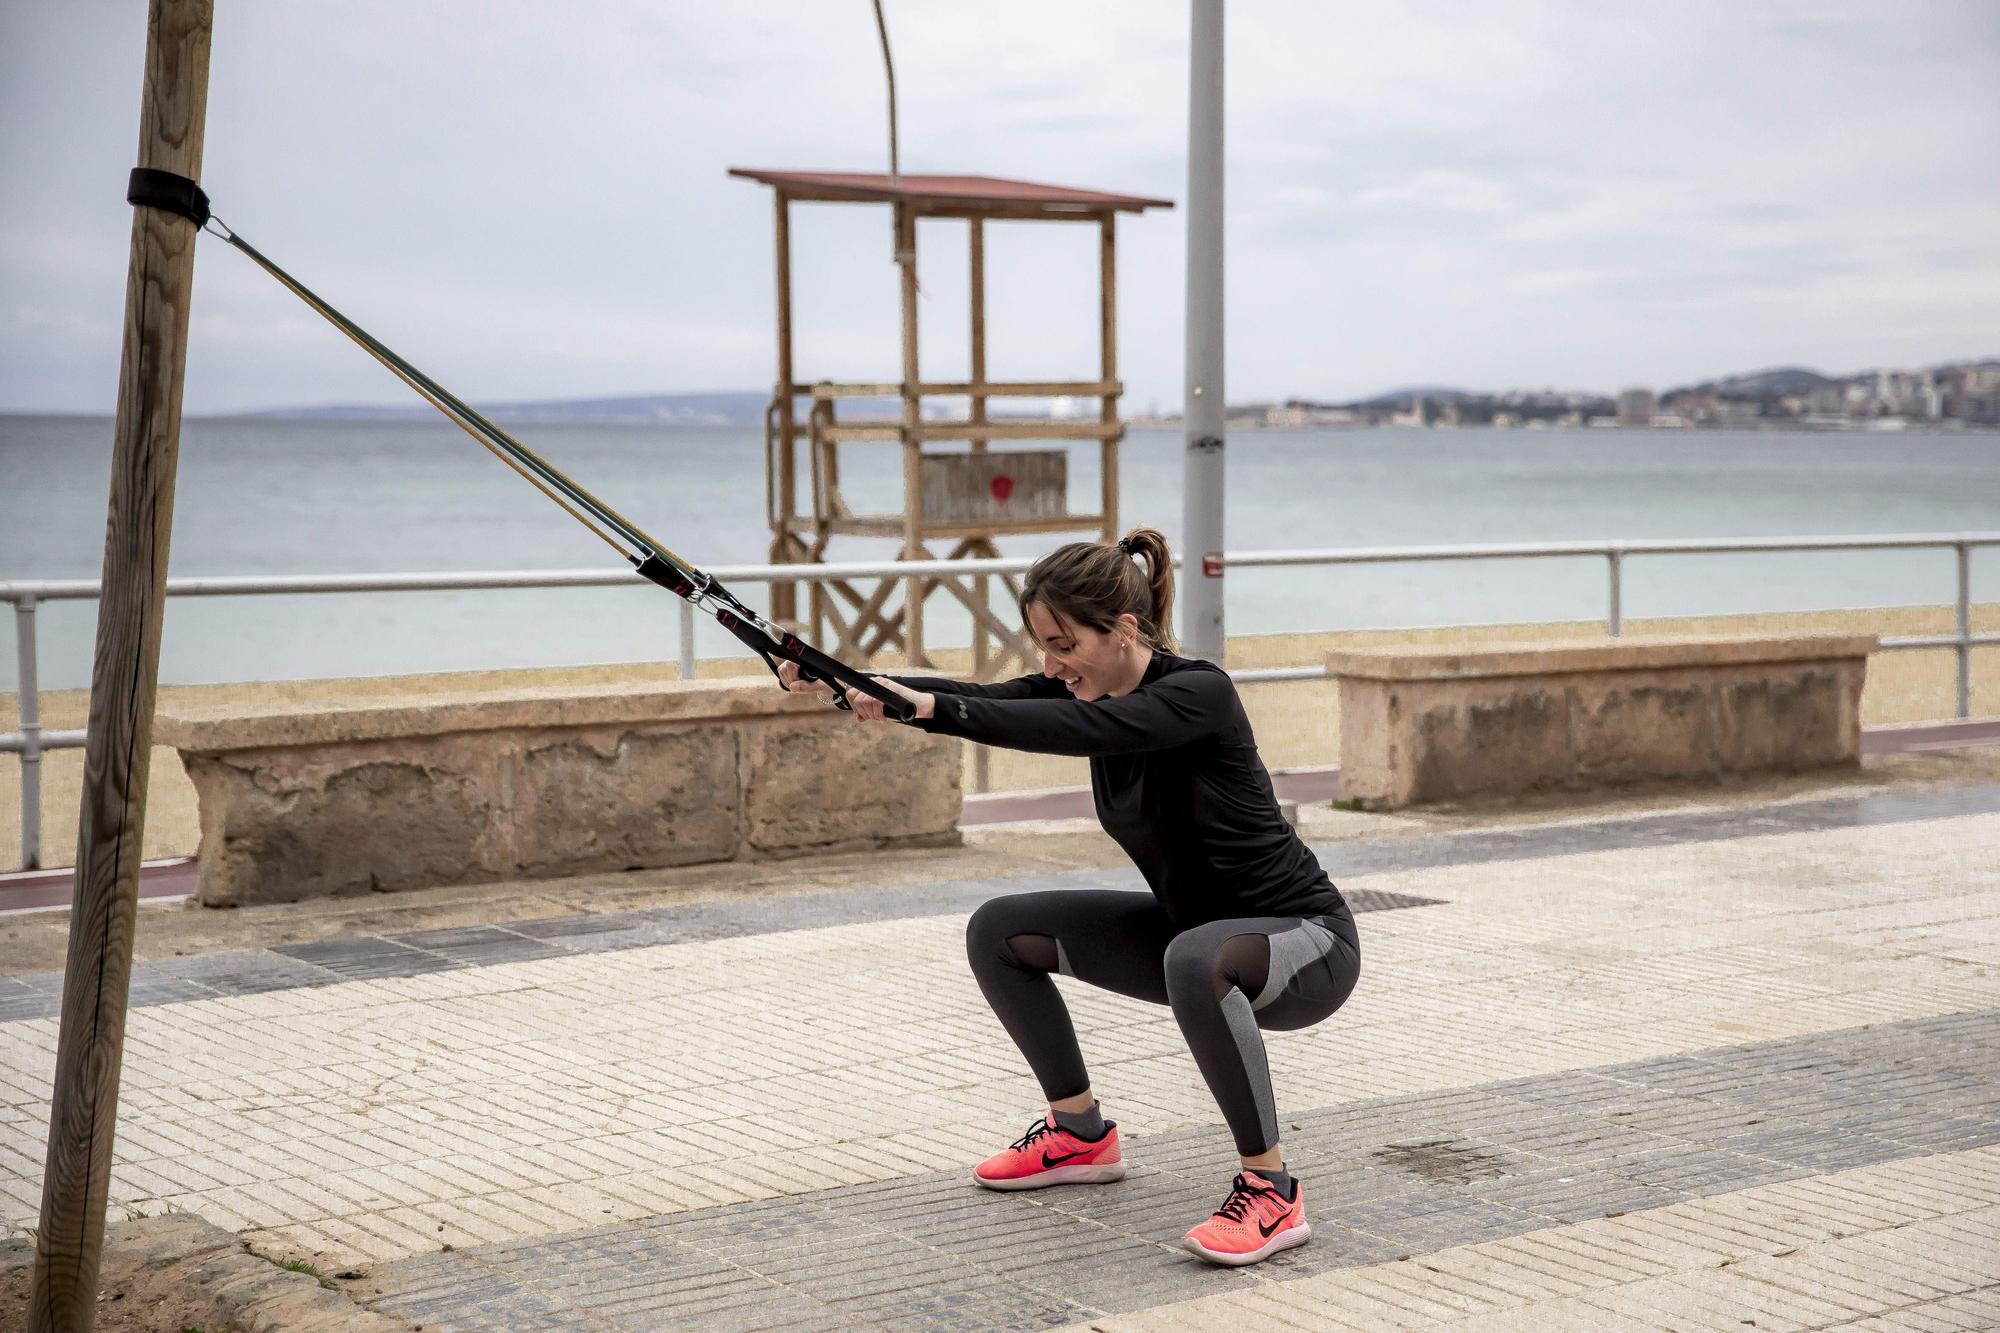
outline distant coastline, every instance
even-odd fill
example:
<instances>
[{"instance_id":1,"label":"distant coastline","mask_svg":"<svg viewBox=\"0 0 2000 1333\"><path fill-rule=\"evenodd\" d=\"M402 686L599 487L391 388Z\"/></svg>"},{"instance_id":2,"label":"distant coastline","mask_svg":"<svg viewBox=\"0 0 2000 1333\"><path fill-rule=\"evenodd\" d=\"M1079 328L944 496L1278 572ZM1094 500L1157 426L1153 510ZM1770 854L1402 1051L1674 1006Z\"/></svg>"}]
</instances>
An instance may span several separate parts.
<instances>
[{"instance_id":1,"label":"distant coastline","mask_svg":"<svg viewBox=\"0 0 2000 1333\"><path fill-rule=\"evenodd\" d=\"M1802 367L1775 368L1666 389L1628 387L1616 393L1557 389L1486 391L1440 386L1412 386L1358 400L1329 401L1300 397L1230 404L1227 415L1229 429L1332 429L1377 427L1608 428L1886 432L2000 428L2000 357L1909 369L1874 369L1833 377ZM483 403L476 406L497 421L509 423L761 428L772 397L767 390L719 390ZM385 423L429 420L432 408L412 403L288 405L197 415L209 419ZM1096 398L988 401L991 419L1063 420L1097 416ZM844 399L842 416L894 418L901 401L888 397ZM1134 428L1179 428L1182 418L1153 406L1124 418ZM925 399L926 417L963 418L969 404L963 397ZM9 412L17 416L94 414Z\"/></svg>"},{"instance_id":2,"label":"distant coastline","mask_svg":"<svg viewBox=\"0 0 2000 1333\"><path fill-rule=\"evenodd\" d=\"M1875 369L1834 377L1803 367L1780 367L1656 391L1647 386L1625 387L1614 396L1586 390L1516 390L1494 393L1439 387L1407 388L1365 400L1333 404L1296 399L1260 404L1232 405L1227 416L1231 427L1399 427L1598 428L1823 431L1957 430L2000 427L2000 358L1907 369ZM1151 418L1158 424L1175 424L1177 417Z\"/></svg>"}]
</instances>

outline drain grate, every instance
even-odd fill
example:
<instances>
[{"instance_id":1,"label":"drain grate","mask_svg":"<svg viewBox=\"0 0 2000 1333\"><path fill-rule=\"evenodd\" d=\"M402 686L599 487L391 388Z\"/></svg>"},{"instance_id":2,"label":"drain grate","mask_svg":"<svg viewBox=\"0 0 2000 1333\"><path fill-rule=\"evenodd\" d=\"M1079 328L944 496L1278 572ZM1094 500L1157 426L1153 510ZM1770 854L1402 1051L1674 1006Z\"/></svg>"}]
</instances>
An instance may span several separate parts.
<instances>
[{"instance_id":1,"label":"drain grate","mask_svg":"<svg viewBox=\"0 0 2000 1333\"><path fill-rule=\"evenodd\" d=\"M1342 896L1353 912L1385 911L1445 904L1446 900L1407 895L1372 889L1342 890Z\"/></svg>"}]
</instances>

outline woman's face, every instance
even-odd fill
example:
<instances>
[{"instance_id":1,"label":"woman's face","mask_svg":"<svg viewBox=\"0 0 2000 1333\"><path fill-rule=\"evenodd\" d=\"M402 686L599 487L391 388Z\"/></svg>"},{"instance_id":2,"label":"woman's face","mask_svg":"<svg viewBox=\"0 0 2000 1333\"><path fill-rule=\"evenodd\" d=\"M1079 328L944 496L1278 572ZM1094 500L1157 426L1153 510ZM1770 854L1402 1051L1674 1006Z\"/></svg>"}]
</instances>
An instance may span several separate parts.
<instances>
[{"instance_id":1,"label":"woman's face","mask_svg":"<svg viewBox=\"0 0 2000 1333\"><path fill-rule=\"evenodd\" d=\"M1027 607L1028 627L1044 653L1044 675L1062 680L1076 699L1088 700L1101 698L1114 689L1128 687L1124 679L1130 668L1130 645L1137 633L1137 621L1129 615L1110 633L1071 623L1038 601Z\"/></svg>"}]
</instances>

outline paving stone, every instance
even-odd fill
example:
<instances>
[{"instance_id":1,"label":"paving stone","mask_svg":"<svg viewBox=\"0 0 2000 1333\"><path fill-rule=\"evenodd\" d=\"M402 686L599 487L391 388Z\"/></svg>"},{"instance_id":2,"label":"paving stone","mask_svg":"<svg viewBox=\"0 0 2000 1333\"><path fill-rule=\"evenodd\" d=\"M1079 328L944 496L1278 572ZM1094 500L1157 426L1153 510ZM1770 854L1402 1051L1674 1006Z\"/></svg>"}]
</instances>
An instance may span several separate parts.
<instances>
[{"instance_id":1,"label":"paving stone","mask_svg":"<svg viewBox=\"0 0 2000 1333\"><path fill-rule=\"evenodd\" d=\"M1696 889L1722 857L1584 862L1563 903L1510 914L1470 873L1413 876L1423 895L1358 890L1356 907L1386 913L1375 989L1360 994L1336 1046L1272 1045L1274 1069L1342 1104L1285 1111L1286 1153L1306 1183L1316 1241L1246 1275L1210 1269L1179 1248L1179 1234L1219 1201L1237 1164L1169 1020L1087 991L1069 992L1136 1121L1170 1128L1128 1136L1133 1174L1116 1186L1003 1195L972 1189L964 1176L967 1134L1033 1091L1011 1054L973 1059L1000 1037L965 981L945 916L997 893L1134 883L1129 874L1089 871L600 914L219 955L135 977L135 993L198 998L369 979L360 1008L234 1003L141 1024L126 1165L203 1202L332 1236L335 1221L277 1212L319 1198L308 1181L252 1179L259 1154L337 1145L400 1186L395 1208L356 1218L423 1239L440 1220L494 1237L537 1225L516 1213L532 1197L589 1218L609 1203L650 1216L371 1265L384 1309L434 1328L1043 1327L1327 1279L1407 1254L1461 1253L1526 1236L1563 1236L1699 1206L1675 1252L1780 1232L1777 1211L1833 1217L1833 1203L1740 1213L1735 1196L1755 1187L2000 1145L2000 1019L1966 966L1923 955L1917 930L1970 934L1991 919L1875 866L1892 890L1878 910L1844 887L1836 904L1790 905L1745 876ZM1602 825L1344 845L1335 853L1452 867L1937 817L1935 803L1864 809L1835 801L1766 818L1695 813ZM1790 956L1795 922L1811 959L1839 958L1877 926L1891 935L1854 973L1857 994L1797 1001L1801 1015L1864 1015L1954 1004L1977 1009L1450 1088L1456 1070L1552 1068L1586 1050L1637 1054L1781 1027L1737 1012L1789 1016L1806 967ZM425 974L529 960L558 960L525 989ZM1657 863L1680 910L1643 906L1613 872ZM574 959L649 944L703 942L652 967ZM0 988L0 1019L60 994L45 977ZM1900 1241L1941 1266L1987 1231ZM10 1165L39 1128L10 1101L0 1140ZM238 1042L265 1041L277 1058L244 1072L228 1063ZM781 1137L785 1170L755 1171L760 1134ZM775 1196L684 1211L697 1193ZM1813 857L1821 844L1804 840L1753 855ZM1430 1087L1431 1091L1356 1099L1355 1087ZM1675 989L1718 1025L1676 1016ZM1839 1216L1893 1213L1860 1194ZM38 1052L44 1029L0 1033ZM1908 1197L1958 1198L1936 1179ZM892 1171L891 1180L806 1189Z\"/></svg>"},{"instance_id":2,"label":"paving stone","mask_svg":"<svg viewBox=\"0 0 2000 1333\"><path fill-rule=\"evenodd\" d=\"M591 1229L563 1242L480 1246L478 1276L428 1260L386 1270L386 1281L413 1283L395 1313L485 1311L525 1280L541 1295L523 1313L544 1320L585 1312L618 1327L654 1327L662 1319L802 1321L817 1308L870 1327L1042 1327L1207 1296L1243 1275L1221 1275L1178 1250L1178 1235L1212 1206L1235 1161L1226 1137L1207 1130L1147 1136L1137 1154L1151 1161L1114 1187L992 1196L952 1171ZM1977 1068L1986 1028L1926 1022L1884 1035L1877 1028L1730 1050L1728 1061L1669 1059L1297 1113L1288 1151L1305 1174L1315 1242L1260 1266L1257 1281L1282 1281L1538 1233L1551 1225L1635 1214L1860 1163L1884 1163L1917 1153L1887 1129L1908 1130L1908 1114L1845 1128L1781 1115L1719 1145L1708 1132L1719 1121L1743 1121L1742 1111L1675 1089L1718 1087L1718 1069L1756 1084L1769 1102L1795 1097L1820 1106L1884 1078L1858 1051L1909 1048L1915 1040ZM1685 1135L1632 1130L1613 1107ZM1985 1123L1982 1144L2000 1143L2000 1123ZM1036 1263L1033 1255L1065 1255L1071 1263Z\"/></svg>"},{"instance_id":3,"label":"paving stone","mask_svg":"<svg viewBox=\"0 0 2000 1333\"><path fill-rule=\"evenodd\" d=\"M279 946L272 952L313 964L348 980L363 980L414 976L465 966L461 962L384 938L364 937Z\"/></svg>"},{"instance_id":4,"label":"paving stone","mask_svg":"<svg viewBox=\"0 0 2000 1333\"><path fill-rule=\"evenodd\" d=\"M136 981L142 974L149 984L158 977L171 982L191 983L205 992L204 999L222 995L246 995L335 984L342 978L323 968L267 950L253 950L165 960L134 969Z\"/></svg>"},{"instance_id":5,"label":"paving stone","mask_svg":"<svg viewBox=\"0 0 2000 1333\"><path fill-rule=\"evenodd\" d=\"M1352 912L1359 913L1441 905L1445 900L1393 893L1387 890L1365 889L1342 889L1342 896Z\"/></svg>"},{"instance_id":6,"label":"paving stone","mask_svg":"<svg viewBox=\"0 0 2000 1333\"><path fill-rule=\"evenodd\" d=\"M383 938L454 961L476 966L486 966L560 956L566 951L546 942L501 927L480 926L446 928L402 933Z\"/></svg>"},{"instance_id":7,"label":"paving stone","mask_svg":"<svg viewBox=\"0 0 2000 1333\"><path fill-rule=\"evenodd\" d=\"M9 1022L55 1018L60 1015L60 996L25 991L22 987L18 994L0 994L0 1022Z\"/></svg>"},{"instance_id":8,"label":"paving stone","mask_svg":"<svg viewBox=\"0 0 2000 1333\"><path fill-rule=\"evenodd\" d=\"M296 945L157 964L159 976L194 982L194 986L139 987L135 971L134 1006L330 984L330 980L415 976L456 966L488 966L583 952L607 952L662 944L740 938L754 934L968 911L992 895L1052 888L1144 887L1134 870L1095 869L882 890L840 891L616 913L584 914L541 921L411 932L389 937ZM2000 811L2000 785L1795 803L1748 811L1699 811L1584 824L1323 844L1314 849L1344 876L1759 836L1777 828L1804 831L1874 826ZM1439 900L1366 888L1348 895L1357 913L1435 905ZM53 1011L0 989L0 1022L55 1016ZM60 996L60 972L9 979L14 985ZM420 963L384 943L429 955L433 961Z\"/></svg>"}]
</instances>

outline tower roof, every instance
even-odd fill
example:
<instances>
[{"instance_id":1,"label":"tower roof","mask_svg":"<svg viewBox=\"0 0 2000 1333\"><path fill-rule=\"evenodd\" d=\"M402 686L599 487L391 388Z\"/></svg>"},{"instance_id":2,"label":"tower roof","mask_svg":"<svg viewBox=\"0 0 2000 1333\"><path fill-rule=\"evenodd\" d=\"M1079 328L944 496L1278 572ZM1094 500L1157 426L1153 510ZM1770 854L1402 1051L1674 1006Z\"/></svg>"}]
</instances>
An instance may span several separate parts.
<instances>
[{"instance_id":1,"label":"tower roof","mask_svg":"<svg viewBox=\"0 0 2000 1333\"><path fill-rule=\"evenodd\" d=\"M889 174L874 172L788 171L730 167L729 175L770 185L797 200L877 202L909 201L979 211L1016 213L1024 209L1051 217L1099 214L1110 211L1141 212L1149 208L1172 208L1171 200L979 175L902 173L893 183Z\"/></svg>"}]
</instances>

